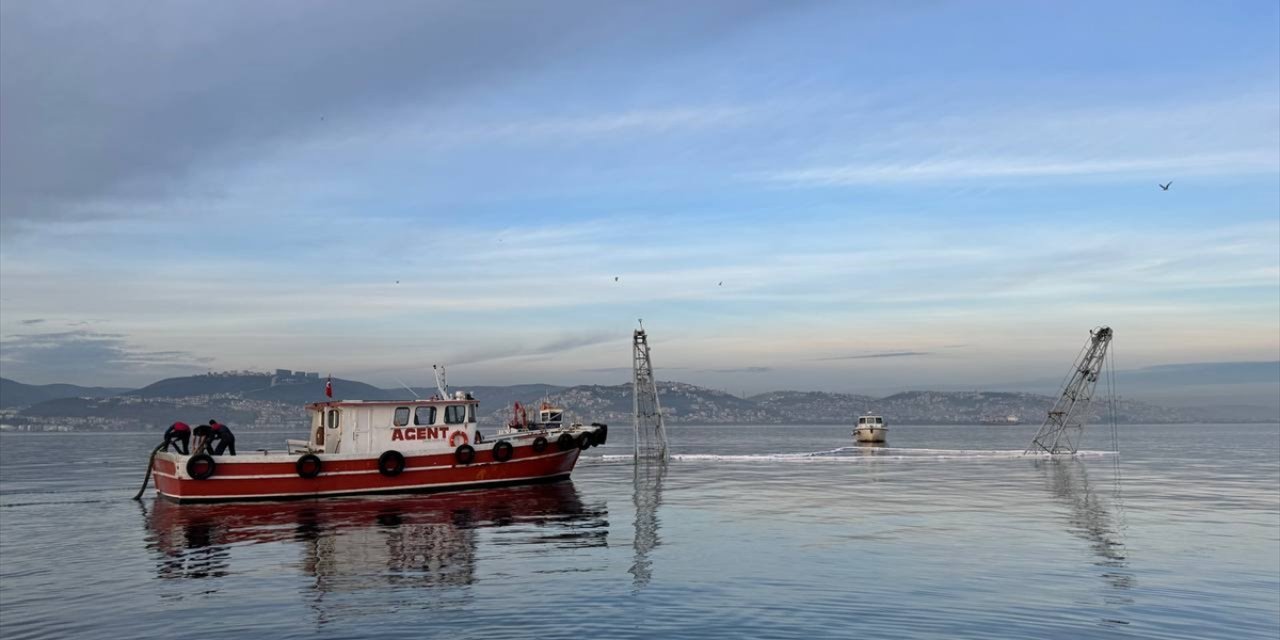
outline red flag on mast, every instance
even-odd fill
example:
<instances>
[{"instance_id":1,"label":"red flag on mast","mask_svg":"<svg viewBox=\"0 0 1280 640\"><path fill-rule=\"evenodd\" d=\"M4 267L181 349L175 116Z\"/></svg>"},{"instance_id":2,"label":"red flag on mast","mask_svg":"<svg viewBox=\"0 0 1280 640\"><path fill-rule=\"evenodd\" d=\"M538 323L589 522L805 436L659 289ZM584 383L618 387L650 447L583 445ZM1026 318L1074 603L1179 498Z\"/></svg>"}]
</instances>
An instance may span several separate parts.
<instances>
[{"instance_id":1,"label":"red flag on mast","mask_svg":"<svg viewBox=\"0 0 1280 640\"><path fill-rule=\"evenodd\" d=\"M325 391L325 395L330 398L334 397L333 396L332 381L331 375L326 379Z\"/></svg>"}]
</instances>

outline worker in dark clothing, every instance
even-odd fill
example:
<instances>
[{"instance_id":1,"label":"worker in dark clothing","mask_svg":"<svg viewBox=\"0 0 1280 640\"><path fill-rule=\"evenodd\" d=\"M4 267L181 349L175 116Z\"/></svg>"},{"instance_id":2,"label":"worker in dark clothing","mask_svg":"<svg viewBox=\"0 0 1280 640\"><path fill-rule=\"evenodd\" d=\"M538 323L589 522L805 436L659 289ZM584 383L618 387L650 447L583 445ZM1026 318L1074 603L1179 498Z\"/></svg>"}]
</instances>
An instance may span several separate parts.
<instances>
[{"instance_id":1,"label":"worker in dark clothing","mask_svg":"<svg viewBox=\"0 0 1280 640\"><path fill-rule=\"evenodd\" d=\"M227 426L211 419L209 423L210 431L209 445L214 448L212 450L213 455L221 455L226 452L233 456L236 455L235 446L235 436Z\"/></svg>"},{"instance_id":2,"label":"worker in dark clothing","mask_svg":"<svg viewBox=\"0 0 1280 640\"><path fill-rule=\"evenodd\" d=\"M200 424L192 429L192 438L191 451L192 455L210 452L210 445L211 427L207 424Z\"/></svg>"},{"instance_id":3,"label":"worker in dark clothing","mask_svg":"<svg viewBox=\"0 0 1280 640\"><path fill-rule=\"evenodd\" d=\"M179 421L172 424L165 432L163 450L167 452L172 443L174 450L183 455L187 455L188 453L191 430L188 424Z\"/></svg>"}]
</instances>

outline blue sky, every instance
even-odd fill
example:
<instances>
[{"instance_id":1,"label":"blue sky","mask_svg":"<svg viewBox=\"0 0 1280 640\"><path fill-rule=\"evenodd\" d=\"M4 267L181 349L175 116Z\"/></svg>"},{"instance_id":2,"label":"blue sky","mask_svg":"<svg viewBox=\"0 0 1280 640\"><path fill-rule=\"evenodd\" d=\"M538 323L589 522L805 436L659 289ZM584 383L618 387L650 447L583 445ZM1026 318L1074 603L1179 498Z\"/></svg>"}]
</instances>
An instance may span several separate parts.
<instances>
[{"instance_id":1,"label":"blue sky","mask_svg":"<svg viewBox=\"0 0 1280 640\"><path fill-rule=\"evenodd\" d=\"M432 362L447 362L457 384L622 382L627 376L630 330L644 317L662 376L739 392L789 388L859 391L988 384L1059 375L1096 324L1115 327L1117 367L1280 358L1280 14L1275 3L749 3L393 3L5 3L0 12L0 358L4 376L24 381L130 385L195 370L290 367L393 385L396 378L423 384Z\"/></svg>"}]
</instances>

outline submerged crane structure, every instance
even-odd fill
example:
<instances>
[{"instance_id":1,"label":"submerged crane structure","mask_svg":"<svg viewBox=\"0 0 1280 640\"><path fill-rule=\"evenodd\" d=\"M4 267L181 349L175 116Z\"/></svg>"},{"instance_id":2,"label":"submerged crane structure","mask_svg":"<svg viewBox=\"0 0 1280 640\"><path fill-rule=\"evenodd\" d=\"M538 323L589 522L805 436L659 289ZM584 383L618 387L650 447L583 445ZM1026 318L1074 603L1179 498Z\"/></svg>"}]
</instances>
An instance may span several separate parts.
<instances>
[{"instance_id":1,"label":"submerged crane structure","mask_svg":"<svg viewBox=\"0 0 1280 640\"><path fill-rule=\"evenodd\" d=\"M1025 453L1075 454L1078 450L1088 418L1094 392L1103 367L1112 337L1112 329L1104 326L1090 331L1090 339L1076 360L1067 378L1065 386Z\"/></svg>"},{"instance_id":2,"label":"submerged crane structure","mask_svg":"<svg viewBox=\"0 0 1280 640\"><path fill-rule=\"evenodd\" d=\"M633 407L635 438L635 458L637 462L643 458L655 458L666 460L669 456L664 423L655 379L653 373L647 336L642 324L633 334Z\"/></svg>"}]
</instances>

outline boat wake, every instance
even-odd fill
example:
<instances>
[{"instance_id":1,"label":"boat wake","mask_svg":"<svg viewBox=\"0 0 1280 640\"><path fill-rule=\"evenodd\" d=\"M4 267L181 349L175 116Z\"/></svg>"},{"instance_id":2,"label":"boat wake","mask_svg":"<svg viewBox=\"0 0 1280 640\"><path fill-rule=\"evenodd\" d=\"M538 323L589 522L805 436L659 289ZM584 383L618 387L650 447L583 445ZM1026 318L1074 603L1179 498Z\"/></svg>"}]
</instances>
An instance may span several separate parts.
<instances>
[{"instance_id":1,"label":"boat wake","mask_svg":"<svg viewBox=\"0 0 1280 640\"><path fill-rule=\"evenodd\" d=\"M865 447L848 446L828 450L811 452L743 454L672 454L669 459L680 462L815 462L856 463L872 460L979 460L1002 459L1053 459L1098 458L1117 455L1115 451L1080 451L1074 454L1027 453L1021 450L986 450ZM611 454L582 459L586 463L607 463L628 462L634 459L632 455Z\"/></svg>"},{"instance_id":2,"label":"boat wake","mask_svg":"<svg viewBox=\"0 0 1280 640\"><path fill-rule=\"evenodd\" d=\"M73 505L102 504L121 501L117 498L115 499L93 499L71 500L50 500L19 502L0 502L0 509L57 505Z\"/></svg>"}]
</instances>

